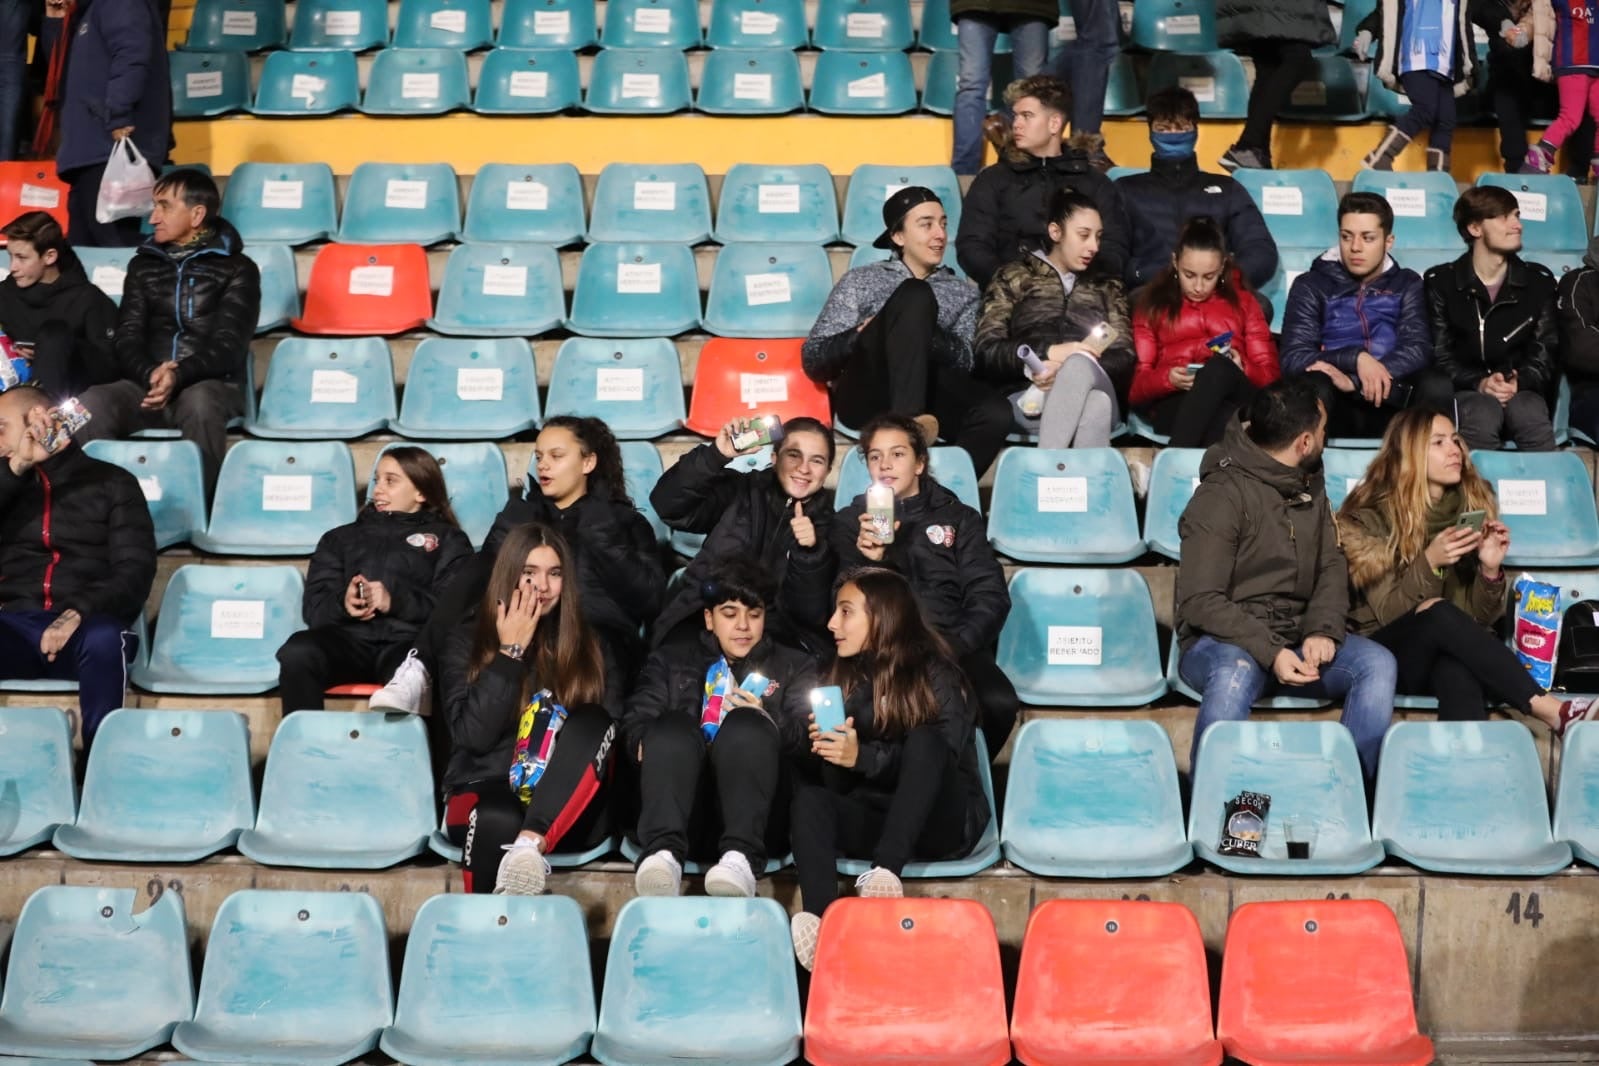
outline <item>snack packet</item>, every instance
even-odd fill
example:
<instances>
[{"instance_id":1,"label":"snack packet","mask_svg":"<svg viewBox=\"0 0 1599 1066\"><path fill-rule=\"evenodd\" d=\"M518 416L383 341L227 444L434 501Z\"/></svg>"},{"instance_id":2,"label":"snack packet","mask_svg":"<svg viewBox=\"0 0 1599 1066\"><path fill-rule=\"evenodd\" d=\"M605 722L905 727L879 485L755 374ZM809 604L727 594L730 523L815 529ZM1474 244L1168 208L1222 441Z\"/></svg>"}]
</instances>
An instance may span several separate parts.
<instances>
[{"instance_id":1,"label":"snack packet","mask_svg":"<svg viewBox=\"0 0 1599 1066\"><path fill-rule=\"evenodd\" d=\"M1517 658L1528 671L1535 683L1547 691L1553 688L1556 660L1562 617L1559 586L1534 579L1531 575L1523 573L1517 577L1513 587L1513 644Z\"/></svg>"},{"instance_id":2,"label":"snack packet","mask_svg":"<svg viewBox=\"0 0 1599 1066\"><path fill-rule=\"evenodd\" d=\"M1221 839L1216 851L1225 855L1259 857L1266 832L1266 826L1271 800L1269 795L1245 791L1226 803Z\"/></svg>"}]
</instances>

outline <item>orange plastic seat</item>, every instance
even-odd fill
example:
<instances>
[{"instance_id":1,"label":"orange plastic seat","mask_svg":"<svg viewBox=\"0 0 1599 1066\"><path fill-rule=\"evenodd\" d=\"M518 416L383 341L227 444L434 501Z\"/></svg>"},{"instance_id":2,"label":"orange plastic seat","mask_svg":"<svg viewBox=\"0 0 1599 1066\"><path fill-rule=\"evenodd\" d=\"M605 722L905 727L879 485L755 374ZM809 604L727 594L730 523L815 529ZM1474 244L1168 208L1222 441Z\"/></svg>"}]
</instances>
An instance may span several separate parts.
<instances>
[{"instance_id":1,"label":"orange plastic seat","mask_svg":"<svg viewBox=\"0 0 1599 1066\"><path fill-rule=\"evenodd\" d=\"M1245 904L1232 913L1225 944L1217 1033L1227 1054L1258 1066L1297 1066L1303 1064L1426 1066L1435 1057L1431 1040L1418 1033L1406 953L1396 918L1384 903L1368 900L1309 900Z\"/></svg>"},{"instance_id":2,"label":"orange plastic seat","mask_svg":"<svg viewBox=\"0 0 1599 1066\"><path fill-rule=\"evenodd\" d=\"M29 211L40 210L47 212L58 222L64 233L68 227L68 186L58 178L53 161L0 161L0 219L9 220ZM0 244L4 244L5 238L0 235Z\"/></svg>"},{"instance_id":3,"label":"orange plastic seat","mask_svg":"<svg viewBox=\"0 0 1599 1066\"><path fill-rule=\"evenodd\" d=\"M375 683L352 683L332 686L325 690L326 697L361 698L370 697L383 686Z\"/></svg>"},{"instance_id":4,"label":"orange plastic seat","mask_svg":"<svg viewBox=\"0 0 1599 1066\"><path fill-rule=\"evenodd\" d=\"M760 340L713 338L704 345L697 363L686 427L705 436L715 436L726 423L738 417L774 414L784 420L807 415L831 426L830 402L826 388L806 378L801 365L802 339Z\"/></svg>"},{"instance_id":5,"label":"orange plastic seat","mask_svg":"<svg viewBox=\"0 0 1599 1066\"><path fill-rule=\"evenodd\" d=\"M1141 1062L1166 1066L1216 1066L1222 1059L1221 1043L1214 1038L1205 950L1194 914L1177 903L1053 899L1032 911L1023 945L1011 1031L1017 1057L1029 1066L1125 1066Z\"/></svg>"},{"instance_id":6,"label":"orange plastic seat","mask_svg":"<svg viewBox=\"0 0 1599 1066\"><path fill-rule=\"evenodd\" d=\"M832 903L822 921L804 1031L806 1060L814 1066L872 1066L915 1063L919 1066L1004 1066L1011 1058L997 936L989 912L977 901L929 898L883 899L845 898Z\"/></svg>"},{"instance_id":7,"label":"orange plastic seat","mask_svg":"<svg viewBox=\"0 0 1599 1066\"><path fill-rule=\"evenodd\" d=\"M415 244L373 245L326 244L318 251L310 272L303 315L293 320L295 330L318 335L358 336L399 334L418 328L433 314L426 252Z\"/></svg>"}]
</instances>

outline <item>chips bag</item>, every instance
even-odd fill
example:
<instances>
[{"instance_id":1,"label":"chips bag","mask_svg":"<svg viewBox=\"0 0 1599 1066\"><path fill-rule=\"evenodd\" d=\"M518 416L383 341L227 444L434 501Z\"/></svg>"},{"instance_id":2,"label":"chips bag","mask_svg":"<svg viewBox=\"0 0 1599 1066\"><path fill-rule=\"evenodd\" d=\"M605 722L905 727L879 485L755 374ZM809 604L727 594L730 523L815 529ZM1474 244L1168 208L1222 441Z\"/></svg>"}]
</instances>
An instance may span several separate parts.
<instances>
[{"instance_id":1,"label":"chips bag","mask_svg":"<svg viewBox=\"0 0 1599 1066\"><path fill-rule=\"evenodd\" d=\"M1547 691L1553 688L1556 660L1562 617L1559 586L1534 579L1531 575L1521 574L1514 583L1513 645L1516 655L1537 685Z\"/></svg>"},{"instance_id":2,"label":"chips bag","mask_svg":"<svg viewBox=\"0 0 1599 1066\"><path fill-rule=\"evenodd\" d=\"M1271 799L1268 795L1245 791L1226 804L1221 839L1216 851L1225 855L1259 857L1266 832L1266 825Z\"/></svg>"}]
</instances>

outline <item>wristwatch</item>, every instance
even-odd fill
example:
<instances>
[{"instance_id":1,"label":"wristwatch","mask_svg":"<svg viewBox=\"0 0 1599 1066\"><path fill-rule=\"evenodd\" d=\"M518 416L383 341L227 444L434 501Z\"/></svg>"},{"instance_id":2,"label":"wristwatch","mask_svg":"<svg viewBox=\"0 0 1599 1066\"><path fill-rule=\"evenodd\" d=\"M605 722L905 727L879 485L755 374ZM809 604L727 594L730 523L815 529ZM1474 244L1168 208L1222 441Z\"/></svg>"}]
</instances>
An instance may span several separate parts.
<instances>
[{"instance_id":1,"label":"wristwatch","mask_svg":"<svg viewBox=\"0 0 1599 1066\"><path fill-rule=\"evenodd\" d=\"M521 660L524 654L525 650L524 646L519 643L509 643L499 645L499 652L513 659Z\"/></svg>"}]
</instances>

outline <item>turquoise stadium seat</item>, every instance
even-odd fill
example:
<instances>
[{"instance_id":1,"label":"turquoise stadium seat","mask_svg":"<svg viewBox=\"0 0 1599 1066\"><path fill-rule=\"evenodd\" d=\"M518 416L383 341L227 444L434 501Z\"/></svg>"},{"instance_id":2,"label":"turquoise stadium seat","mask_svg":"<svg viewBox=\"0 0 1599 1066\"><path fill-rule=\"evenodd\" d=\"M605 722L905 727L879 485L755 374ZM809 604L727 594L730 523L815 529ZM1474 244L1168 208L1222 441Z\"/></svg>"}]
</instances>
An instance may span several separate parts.
<instances>
[{"instance_id":1,"label":"turquoise stadium seat","mask_svg":"<svg viewBox=\"0 0 1599 1066\"><path fill-rule=\"evenodd\" d=\"M449 163L425 164L399 164L367 162L356 165L345 194L342 223L336 240L343 243L432 245L453 238L462 226L456 176Z\"/></svg>"},{"instance_id":2,"label":"turquoise stadium seat","mask_svg":"<svg viewBox=\"0 0 1599 1066\"><path fill-rule=\"evenodd\" d=\"M613 4L607 4L606 13L600 36L601 46L608 48L655 48L681 50L699 46L702 39L698 16L698 4L693 0L619 0Z\"/></svg>"},{"instance_id":3,"label":"turquoise stadium seat","mask_svg":"<svg viewBox=\"0 0 1599 1066\"><path fill-rule=\"evenodd\" d=\"M1370 464L1377 454L1376 447L1360 448L1328 447L1323 453L1324 480L1327 494L1334 509L1340 507L1349 493L1363 479Z\"/></svg>"},{"instance_id":4,"label":"turquoise stadium seat","mask_svg":"<svg viewBox=\"0 0 1599 1066\"><path fill-rule=\"evenodd\" d=\"M1002 452L995 472L988 531L995 550L1017 561L1097 565L1127 562L1143 554L1146 547L1139 534L1131 476L1124 457L1114 448L1045 450L1013 447Z\"/></svg>"},{"instance_id":5,"label":"turquoise stadium seat","mask_svg":"<svg viewBox=\"0 0 1599 1066\"><path fill-rule=\"evenodd\" d=\"M211 117L248 109L250 101L249 59L241 52L202 52L174 51L169 54L169 75L172 98L172 115L178 119Z\"/></svg>"},{"instance_id":6,"label":"turquoise stadium seat","mask_svg":"<svg viewBox=\"0 0 1599 1066\"><path fill-rule=\"evenodd\" d=\"M916 47L936 52L953 52L958 50L957 29L951 17L949 0L924 0L916 34ZM1010 51L1008 34L1001 34L995 45L996 54ZM1005 48L1000 48L999 39L1005 40Z\"/></svg>"},{"instance_id":7,"label":"turquoise stadium seat","mask_svg":"<svg viewBox=\"0 0 1599 1066\"><path fill-rule=\"evenodd\" d=\"M1189 839L1200 859L1234 873L1314 877L1358 874L1378 864L1385 857L1382 845L1374 841L1369 826L1364 779L1353 738L1342 724L1335 722L1222 721L1211 725L1200 740L1195 763L1188 829ZM1259 856L1231 857L1217 851L1224 827L1226 803L1244 789L1269 795L1271 803ZM1310 820L1315 833L1308 859L1288 858L1284 822L1298 819Z\"/></svg>"},{"instance_id":8,"label":"turquoise stadium seat","mask_svg":"<svg viewBox=\"0 0 1599 1066\"><path fill-rule=\"evenodd\" d=\"M711 48L759 49L777 49L790 50L806 46L810 42L802 0L712 0L706 43Z\"/></svg>"},{"instance_id":9,"label":"turquoise stadium seat","mask_svg":"<svg viewBox=\"0 0 1599 1066\"><path fill-rule=\"evenodd\" d=\"M1554 813L1553 838L1570 846L1576 858L1592 866L1599 866L1599 724L1579 721L1568 728L1561 751L1558 788Z\"/></svg>"},{"instance_id":10,"label":"turquoise stadium seat","mask_svg":"<svg viewBox=\"0 0 1599 1066\"><path fill-rule=\"evenodd\" d=\"M468 107L471 98L466 60L462 52L441 48L390 48L377 53L368 75L367 87L360 108L364 113L380 115L434 115Z\"/></svg>"},{"instance_id":11,"label":"turquoise stadium seat","mask_svg":"<svg viewBox=\"0 0 1599 1066\"><path fill-rule=\"evenodd\" d=\"M550 377L546 416L565 415L590 416L602 419L619 439L649 439L677 431L686 416L680 359L675 345L669 339L608 340L573 337L561 342Z\"/></svg>"},{"instance_id":12,"label":"turquoise stadium seat","mask_svg":"<svg viewBox=\"0 0 1599 1066\"><path fill-rule=\"evenodd\" d=\"M1511 566L1549 566L1566 568L1599 565L1599 515L1596 511L1593 483L1581 458L1572 451L1541 452L1473 450L1471 454L1480 474L1495 486L1501 518L1511 531L1511 547L1505 563Z\"/></svg>"},{"instance_id":13,"label":"turquoise stadium seat","mask_svg":"<svg viewBox=\"0 0 1599 1066\"><path fill-rule=\"evenodd\" d=\"M839 240L838 201L832 177L826 167L818 164L790 166L750 164L736 164L729 168L720 189L715 236L722 243L771 241L825 244Z\"/></svg>"},{"instance_id":14,"label":"turquoise stadium seat","mask_svg":"<svg viewBox=\"0 0 1599 1066\"><path fill-rule=\"evenodd\" d=\"M394 373L388 345L381 337L331 338L285 337L273 351L257 414L246 422L246 429L252 436L291 440L356 438L383 428L395 417Z\"/></svg>"},{"instance_id":15,"label":"turquoise stadium seat","mask_svg":"<svg viewBox=\"0 0 1599 1066\"><path fill-rule=\"evenodd\" d=\"M554 247L539 244L467 243L455 247L448 258L434 316L428 320L427 327L437 333L478 337L524 337L543 333L560 325L566 316L559 258Z\"/></svg>"},{"instance_id":16,"label":"turquoise stadium seat","mask_svg":"<svg viewBox=\"0 0 1599 1066\"><path fill-rule=\"evenodd\" d=\"M462 240L474 242L518 241L561 246L580 242L586 227L581 176L574 165L564 164L486 164L475 174L468 202Z\"/></svg>"},{"instance_id":17,"label":"turquoise stadium seat","mask_svg":"<svg viewBox=\"0 0 1599 1066\"><path fill-rule=\"evenodd\" d=\"M728 1065L775 1066L798 1059L803 1028L787 914L773 899L637 898L626 903L614 920L592 1055L607 1066L667 1066L691 1058ZM730 989L736 989L737 1009L730 1009Z\"/></svg>"},{"instance_id":18,"label":"turquoise stadium seat","mask_svg":"<svg viewBox=\"0 0 1599 1066\"><path fill-rule=\"evenodd\" d=\"M1530 262L1536 262L1548 268L1554 276L1557 282L1567 273L1582 269L1585 264L1585 253L1567 251L1533 250L1524 250L1523 258ZM1454 259L1455 255L1450 255L1448 259ZM1448 261L1440 258L1439 262Z\"/></svg>"},{"instance_id":19,"label":"turquoise stadium seat","mask_svg":"<svg viewBox=\"0 0 1599 1066\"><path fill-rule=\"evenodd\" d=\"M388 0L305 0L297 4L290 36L290 48L297 51L340 51L359 52L384 47L389 39Z\"/></svg>"},{"instance_id":20,"label":"turquoise stadium seat","mask_svg":"<svg viewBox=\"0 0 1599 1066\"><path fill-rule=\"evenodd\" d=\"M342 442L244 440L230 449L222 463L207 532L193 537L195 546L210 553L232 555L310 555L324 532L355 520L356 512L353 460L347 445Z\"/></svg>"},{"instance_id":21,"label":"turquoise stadium seat","mask_svg":"<svg viewBox=\"0 0 1599 1066\"><path fill-rule=\"evenodd\" d=\"M54 847L77 859L151 863L195 862L235 843L241 831L255 824L248 727L242 714L231 711L127 709L115 710L102 721L90 752L76 824L62 826L54 832Z\"/></svg>"},{"instance_id":22,"label":"turquoise stadium seat","mask_svg":"<svg viewBox=\"0 0 1599 1066\"><path fill-rule=\"evenodd\" d=\"M964 503L981 513L978 479L969 454L963 448L952 446L935 446L929 450L927 474L956 495ZM846 450L838 471L835 492L835 506L841 510L864 493L870 482L864 459L858 447L851 447Z\"/></svg>"},{"instance_id":23,"label":"turquoise stadium seat","mask_svg":"<svg viewBox=\"0 0 1599 1066\"><path fill-rule=\"evenodd\" d=\"M59 826L75 820L77 800L73 763L73 728L65 713L56 707L0 707L0 729L4 730L5 743L0 745L0 856L11 855L49 840Z\"/></svg>"},{"instance_id":24,"label":"turquoise stadium seat","mask_svg":"<svg viewBox=\"0 0 1599 1066\"><path fill-rule=\"evenodd\" d=\"M1169 737L1159 723L1146 720L1045 719L1026 722L1016 736L1011 759L1001 837L1006 860L1040 876L1119 879L1162 877L1190 863L1193 854L1185 833L1176 766Z\"/></svg>"},{"instance_id":25,"label":"turquoise stadium seat","mask_svg":"<svg viewBox=\"0 0 1599 1066\"><path fill-rule=\"evenodd\" d=\"M359 103L358 69L354 54L350 52L274 52L267 55L263 64L253 112L258 115L308 116L333 114L339 111L355 109Z\"/></svg>"},{"instance_id":26,"label":"turquoise stadium seat","mask_svg":"<svg viewBox=\"0 0 1599 1066\"><path fill-rule=\"evenodd\" d=\"M634 114L667 113L690 108L692 98L688 66L685 55L674 50L658 49L620 49L606 48L594 57L584 108L591 112L601 114Z\"/></svg>"},{"instance_id":27,"label":"turquoise stadium seat","mask_svg":"<svg viewBox=\"0 0 1599 1066\"><path fill-rule=\"evenodd\" d=\"M130 248L111 248L82 247L73 249L91 282L120 306L126 277L127 269L135 250Z\"/></svg>"},{"instance_id":28,"label":"turquoise stadium seat","mask_svg":"<svg viewBox=\"0 0 1599 1066\"><path fill-rule=\"evenodd\" d=\"M499 47L488 53L484 58L479 72L477 91L473 101L473 110L487 114L531 114L554 113L577 107L581 98L581 87L576 54L566 50L540 50Z\"/></svg>"},{"instance_id":29,"label":"turquoise stadium seat","mask_svg":"<svg viewBox=\"0 0 1599 1066\"><path fill-rule=\"evenodd\" d=\"M381 712L365 712L296 710L287 714L273 735L263 780L259 810L254 828L246 828L237 839L240 852L265 865L341 869L381 869L423 852L435 825L435 796L425 728L417 716L391 716Z\"/></svg>"},{"instance_id":30,"label":"turquoise stadium seat","mask_svg":"<svg viewBox=\"0 0 1599 1066\"><path fill-rule=\"evenodd\" d=\"M818 49L853 51L903 51L913 46L914 30L909 0L821 0L817 10L813 42Z\"/></svg>"},{"instance_id":31,"label":"turquoise stadium seat","mask_svg":"<svg viewBox=\"0 0 1599 1066\"><path fill-rule=\"evenodd\" d=\"M817 56L809 99L809 109L825 114L849 115L868 114L901 114L914 110L918 103L910 57L904 52L829 51Z\"/></svg>"},{"instance_id":32,"label":"turquoise stadium seat","mask_svg":"<svg viewBox=\"0 0 1599 1066\"><path fill-rule=\"evenodd\" d=\"M598 41L595 5L574 0L504 0L497 45L508 48L577 49L590 47Z\"/></svg>"},{"instance_id":33,"label":"turquoise stadium seat","mask_svg":"<svg viewBox=\"0 0 1599 1066\"><path fill-rule=\"evenodd\" d=\"M1356 68L1349 58L1335 54L1312 56L1316 69L1296 86L1284 114L1302 120L1330 122L1363 122L1369 117L1361 81L1363 73L1358 77Z\"/></svg>"},{"instance_id":34,"label":"turquoise stadium seat","mask_svg":"<svg viewBox=\"0 0 1599 1066\"><path fill-rule=\"evenodd\" d=\"M1179 519L1198 484L1200 466L1205 449L1163 448L1156 452L1151 471L1145 517L1144 538L1150 550L1174 560L1180 559Z\"/></svg>"},{"instance_id":35,"label":"turquoise stadium seat","mask_svg":"<svg viewBox=\"0 0 1599 1066\"><path fill-rule=\"evenodd\" d=\"M1337 206L1339 197L1331 178L1322 170L1272 170L1241 168L1232 175L1247 191L1260 209L1276 243L1280 246L1324 249L1337 243L1338 228Z\"/></svg>"},{"instance_id":36,"label":"turquoise stadium seat","mask_svg":"<svg viewBox=\"0 0 1599 1066\"><path fill-rule=\"evenodd\" d=\"M421 905L408 935L394 1022L382 1035L379 1047L396 1060L415 1066L488 1066L505 1063L563 1063L586 1055L596 1026L596 1007L586 927L580 906L568 896L525 896L437 895Z\"/></svg>"},{"instance_id":37,"label":"turquoise stadium seat","mask_svg":"<svg viewBox=\"0 0 1599 1066\"><path fill-rule=\"evenodd\" d=\"M1207 119L1241 119L1245 117L1249 90L1248 81L1240 59L1230 51L1220 50L1192 54L1165 52L1156 54L1149 65L1149 93L1169 87L1188 88L1197 98L1201 117Z\"/></svg>"},{"instance_id":38,"label":"turquoise stadium seat","mask_svg":"<svg viewBox=\"0 0 1599 1066\"><path fill-rule=\"evenodd\" d=\"M601 170L596 187L587 239L591 242L648 241L693 244L707 240L712 228L708 184L703 170L695 163L665 165L610 163Z\"/></svg>"},{"instance_id":39,"label":"turquoise stadium seat","mask_svg":"<svg viewBox=\"0 0 1599 1066\"><path fill-rule=\"evenodd\" d=\"M480 547L509 497L508 475L503 452L493 442L476 441L447 443L420 442L416 445L430 452L438 461L445 476L448 498L462 528L475 548ZM400 445L389 445L385 450Z\"/></svg>"},{"instance_id":40,"label":"turquoise stadium seat","mask_svg":"<svg viewBox=\"0 0 1599 1066\"><path fill-rule=\"evenodd\" d=\"M294 566L216 567L188 564L177 570L164 591L148 662L135 662L131 678L137 686L149 692L205 695L262 693L275 687L280 673L275 654L289 636L302 628L303 578Z\"/></svg>"},{"instance_id":41,"label":"turquoise stadium seat","mask_svg":"<svg viewBox=\"0 0 1599 1066\"><path fill-rule=\"evenodd\" d=\"M1134 46L1153 51L1178 52L1212 51L1218 47L1214 5L1193 0L1145 0L1134 6L1131 39Z\"/></svg>"},{"instance_id":42,"label":"turquoise stadium seat","mask_svg":"<svg viewBox=\"0 0 1599 1066\"><path fill-rule=\"evenodd\" d=\"M284 327L300 315L299 286L293 248L289 244L257 243L245 245L244 251L257 265L260 276L261 293L256 333L261 334Z\"/></svg>"},{"instance_id":43,"label":"turquoise stadium seat","mask_svg":"<svg viewBox=\"0 0 1599 1066\"><path fill-rule=\"evenodd\" d=\"M834 283L827 249L815 244L743 243L726 246L717 254L704 317L704 327L717 336L751 338L806 336L821 310Z\"/></svg>"},{"instance_id":44,"label":"turquoise stadium seat","mask_svg":"<svg viewBox=\"0 0 1599 1066\"><path fill-rule=\"evenodd\" d=\"M489 46L493 38L490 0L401 0L393 41L394 48L442 48L471 51Z\"/></svg>"},{"instance_id":45,"label":"turquoise stadium seat","mask_svg":"<svg viewBox=\"0 0 1599 1066\"><path fill-rule=\"evenodd\" d=\"M531 429L540 418L534 360L529 343L521 338L471 339L427 337L417 347L410 363L398 419L390 423L391 430L413 439L428 438L462 440L504 439Z\"/></svg>"},{"instance_id":46,"label":"turquoise stadium seat","mask_svg":"<svg viewBox=\"0 0 1599 1066\"><path fill-rule=\"evenodd\" d=\"M605 337L673 336L699 328L701 320L697 274L692 247L680 244L640 243L596 243L585 248L579 266L567 327L578 334Z\"/></svg>"},{"instance_id":47,"label":"turquoise stadium seat","mask_svg":"<svg viewBox=\"0 0 1599 1066\"><path fill-rule=\"evenodd\" d=\"M858 246L870 246L883 230L882 205L893 193L906 186L915 185L930 188L940 196L948 218L948 232L955 233L959 226L961 196L959 183L951 167L937 165L908 167L862 164L851 173L844 205L842 233L844 242Z\"/></svg>"},{"instance_id":48,"label":"turquoise stadium seat","mask_svg":"<svg viewBox=\"0 0 1599 1066\"><path fill-rule=\"evenodd\" d=\"M174 1047L190 1058L213 1061L264 1061L305 1064L344 1062L373 1051L383 1030L393 1022L393 996L384 916L376 899L368 893L246 890L231 894L220 906L208 937L194 1021L179 1024L171 1039Z\"/></svg>"},{"instance_id":49,"label":"turquoise stadium seat","mask_svg":"<svg viewBox=\"0 0 1599 1066\"><path fill-rule=\"evenodd\" d=\"M34 892L23 907L12 938L3 999L0 1003L0 1050L9 1055L116 1060L130 1058L167 1042L176 1025L192 1018L195 1002L182 897L178 892L163 892L153 903L135 913L138 897L134 889L47 885Z\"/></svg>"},{"instance_id":50,"label":"turquoise stadium seat","mask_svg":"<svg viewBox=\"0 0 1599 1066\"><path fill-rule=\"evenodd\" d=\"M998 661L1025 703L1041 706L1140 706L1166 693L1167 686L1161 662L1153 605L1148 585L1134 570L1073 570L1023 567L1010 580L1012 608L1000 635Z\"/></svg>"},{"instance_id":51,"label":"turquoise stadium seat","mask_svg":"<svg viewBox=\"0 0 1599 1066\"><path fill-rule=\"evenodd\" d=\"M1583 205L1576 183L1571 177L1559 174L1533 175L1513 175L1485 172L1477 180L1478 186L1498 186L1509 190L1517 197L1523 229L1524 254L1533 250L1581 253L1587 249L1589 230Z\"/></svg>"},{"instance_id":52,"label":"turquoise stadium seat","mask_svg":"<svg viewBox=\"0 0 1599 1066\"><path fill-rule=\"evenodd\" d=\"M935 115L948 116L953 114L959 65L957 53L949 51L934 51L926 68L925 81L921 101L921 109Z\"/></svg>"},{"instance_id":53,"label":"turquoise stadium seat","mask_svg":"<svg viewBox=\"0 0 1599 1066\"><path fill-rule=\"evenodd\" d=\"M1336 50L1341 53L1352 55L1354 39L1357 35L1359 23L1376 9L1376 0L1348 0L1342 6L1339 40Z\"/></svg>"},{"instance_id":54,"label":"turquoise stadium seat","mask_svg":"<svg viewBox=\"0 0 1599 1066\"><path fill-rule=\"evenodd\" d=\"M1395 250L1453 249L1461 243L1451 215L1458 193L1453 175L1445 172L1385 172L1362 170L1355 176L1351 191L1376 193L1385 197L1394 211ZM1421 271L1431 265L1417 262L1415 266Z\"/></svg>"},{"instance_id":55,"label":"turquoise stadium seat","mask_svg":"<svg viewBox=\"0 0 1599 1066\"><path fill-rule=\"evenodd\" d=\"M87 442L84 446L85 454L122 467L138 479L154 524L157 550L190 541L194 535L204 531L207 520L200 453L196 443L185 440L140 440L118 441L104 439Z\"/></svg>"},{"instance_id":56,"label":"turquoise stadium seat","mask_svg":"<svg viewBox=\"0 0 1599 1066\"><path fill-rule=\"evenodd\" d=\"M718 49L704 56L696 108L705 113L723 115L780 114L803 110L806 103L798 56L788 49Z\"/></svg>"},{"instance_id":57,"label":"turquoise stadium seat","mask_svg":"<svg viewBox=\"0 0 1599 1066\"><path fill-rule=\"evenodd\" d=\"M638 440L623 440L619 442L623 464L625 488L635 505L649 522L660 543L666 544L671 532L649 503L650 494L663 472L663 462L653 442ZM533 481L530 470L529 481L530 491Z\"/></svg>"},{"instance_id":58,"label":"turquoise stadium seat","mask_svg":"<svg viewBox=\"0 0 1599 1066\"><path fill-rule=\"evenodd\" d=\"M249 52L282 47L287 37L286 6L278 0L197 0L193 10L184 48L195 51L234 51Z\"/></svg>"},{"instance_id":59,"label":"turquoise stadium seat","mask_svg":"<svg viewBox=\"0 0 1599 1066\"><path fill-rule=\"evenodd\" d=\"M1484 876L1544 876L1571 864L1571 847L1553 837L1540 757L1529 730L1518 721L1476 722L1402 722L1392 725L1383 740L1373 818L1373 833L1392 855L1426 871Z\"/></svg>"},{"instance_id":60,"label":"turquoise stadium seat","mask_svg":"<svg viewBox=\"0 0 1599 1066\"><path fill-rule=\"evenodd\" d=\"M259 241L297 245L326 240L337 230L335 181L331 167L325 163L290 164L242 163L229 175L221 212L236 228L247 244Z\"/></svg>"},{"instance_id":61,"label":"turquoise stadium seat","mask_svg":"<svg viewBox=\"0 0 1599 1066\"><path fill-rule=\"evenodd\" d=\"M1108 76L1105 115L1124 117L1136 115L1143 111L1145 98L1140 87L1135 66L1132 57L1125 53L1119 53L1111 65Z\"/></svg>"}]
</instances>

